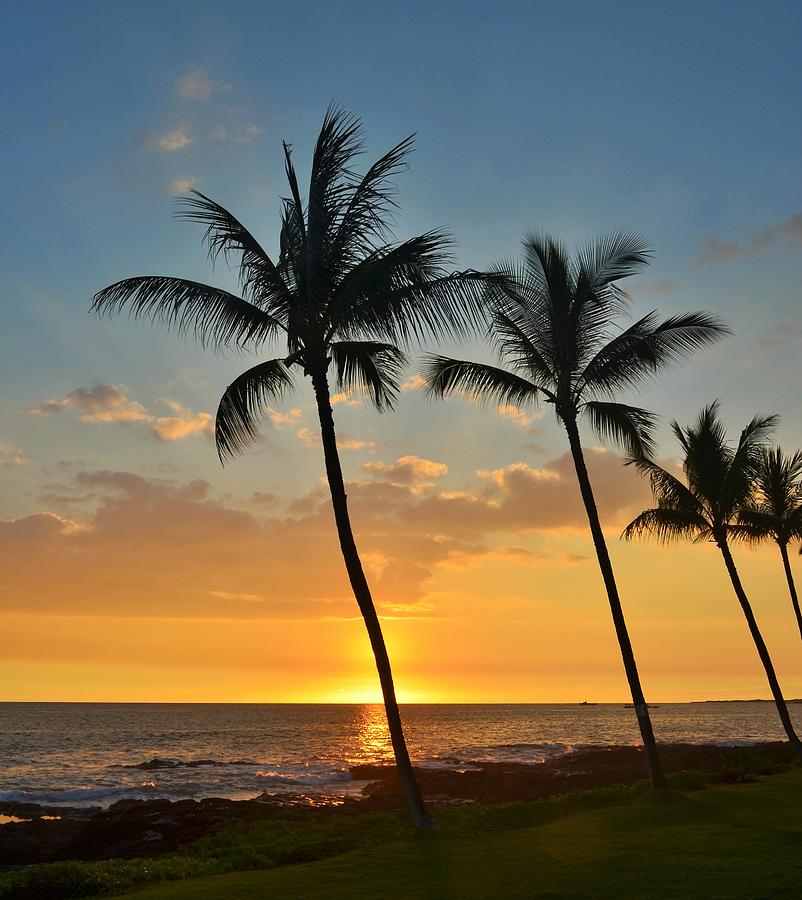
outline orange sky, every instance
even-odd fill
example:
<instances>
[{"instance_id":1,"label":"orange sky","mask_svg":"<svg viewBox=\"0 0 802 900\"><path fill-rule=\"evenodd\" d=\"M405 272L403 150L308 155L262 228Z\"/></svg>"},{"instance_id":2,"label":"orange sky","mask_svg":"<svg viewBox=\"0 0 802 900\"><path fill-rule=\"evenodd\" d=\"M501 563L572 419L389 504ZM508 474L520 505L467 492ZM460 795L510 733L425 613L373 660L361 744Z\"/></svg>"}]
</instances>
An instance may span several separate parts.
<instances>
[{"instance_id":1,"label":"orange sky","mask_svg":"<svg viewBox=\"0 0 802 900\"><path fill-rule=\"evenodd\" d=\"M366 701L379 699L368 645L342 570L324 484L318 479L288 502L256 492L247 498L221 495L204 481L85 469L66 465L60 488L48 500L71 514L42 512L0 524L3 611L2 698L11 700ZM567 454L477 471L453 485L447 462L406 454L392 459L373 454L361 462L345 454L353 519L384 624L401 701L563 701L628 699L608 610ZM611 452L594 449L589 459L647 695L656 701L766 695L762 671L714 547L625 545L618 541L621 526L650 499L647 486ZM778 557L770 548L739 553L742 569L788 696L802 695L802 660ZM495 417L464 405L464 415ZM499 427L510 429L508 410Z\"/></svg>"}]
</instances>

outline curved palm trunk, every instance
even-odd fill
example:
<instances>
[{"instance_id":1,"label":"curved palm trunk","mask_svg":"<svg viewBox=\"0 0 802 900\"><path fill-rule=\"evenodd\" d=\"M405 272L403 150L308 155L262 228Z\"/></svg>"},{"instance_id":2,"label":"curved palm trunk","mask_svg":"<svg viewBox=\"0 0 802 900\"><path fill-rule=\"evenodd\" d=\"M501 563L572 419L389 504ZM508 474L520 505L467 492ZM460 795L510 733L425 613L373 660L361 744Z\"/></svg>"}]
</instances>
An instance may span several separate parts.
<instances>
[{"instance_id":1,"label":"curved palm trunk","mask_svg":"<svg viewBox=\"0 0 802 900\"><path fill-rule=\"evenodd\" d=\"M567 430L570 446L582 497L586 511L600 569L607 593L615 629L646 755L653 789L667 789L667 782L659 755L648 709L641 686L639 675L620 600L612 566L601 526L597 508L585 462L576 421L566 416L563 421Z\"/></svg>"},{"instance_id":2,"label":"curved palm trunk","mask_svg":"<svg viewBox=\"0 0 802 900\"><path fill-rule=\"evenodd\" d=\"M347 506L347 498L337 446L328 382L325 373L311 375L318 409L327 475L340 545L348 576L368 633L378 672L397 769L413 819L417 827L432 827L433 823L426 809L414 774L405 740L402 723L394 689L391 667L379 621L355 542Z\"/></svg>"},{"instance_id":3,"label":"curved palm trunk","mask_svg":"<svg viewBox=\"0 0 802 900\"><path fill-rule=\"evenodd\" d=\"M725 538L720 538L718 544L734 589L746 618L748 626L762 663L776 704L778 713L790 743L797 757L802 761L802 744L794 729L768 650L759 629L746 593L743 587L727 542Z\"/></svg>"},{"instance_id":4,"label":"curved palm trunk","mask_svg":"<svg viewBox=\"0 0 802 900\"><path fill-rule=\"evenodd\" d=\"M797 593L787 552L787 545L781 542L779 546L784 568L798 627L800 632L800 636L802 639L802 615L799 604Z\"/></svg>"}]
</instances>

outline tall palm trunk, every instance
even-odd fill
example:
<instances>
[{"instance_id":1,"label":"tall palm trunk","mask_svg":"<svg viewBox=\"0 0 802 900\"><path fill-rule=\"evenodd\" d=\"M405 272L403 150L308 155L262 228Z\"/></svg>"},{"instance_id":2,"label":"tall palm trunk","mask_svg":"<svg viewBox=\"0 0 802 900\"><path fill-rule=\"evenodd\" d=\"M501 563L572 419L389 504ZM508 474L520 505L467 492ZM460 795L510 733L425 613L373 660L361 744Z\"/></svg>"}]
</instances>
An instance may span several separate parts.
<instances>
[{"instance_id":1,"label":"tall palm trunk","mask_svg":"<svg viewBox=\"0 0 802 900\"><path fill-rule=\"evenodd\" d=\"M784 543L779 543L779 545L786 577L798 627L800 632L800 636L802 639L802 615L799 604L797 593L787 552L787 545Z\"/></svg>"},{"instance_id":2,"label":"tall palm trunk","mask_svg":"<svg viewBox=\"0 0 802 900\"><path fill-rule=\"evenodd\" d=\"M776 704L778 713L790 743L797 757L802 761L802 744L794 729L768 650L759 629L746 593L743 587L725 536L718 536L717 543L723 557L734 589L746 618L748 626L762 663Z\"/></svg>"},{"instance_id":3,"label":"tall palm trunk","mask_svg":"<svg viewBox=\"0 0 802 900\"><path fill-rule=\"evenodd\" d=\"M629 636L611 563L583 454L578 428L574 416L567 415L562 418L568 434L570 447L599 565L607 593L616 634L618 641L643 743L647 756L652 785L653 789L662 789L668 786L659 755L648 709L642 689L633 650Z\"/></svg>"},{"instance_id":4,"label":"tall palm trunk","mask_svg":"<svg viewBox=\"0 0 802 900\"><path fill-rule=\"evenodd\" d=\"M395 694L391 667L380 624L354 539L347 504L347 497L338 453L328 381L325 372L312 375L320 422L326 469L340 546L348 576L368 633L378 672L397 770L416 826L430 828L433 824L424 804L412 767L405 739L398 705Z\"/></svg>"}]
</instances>

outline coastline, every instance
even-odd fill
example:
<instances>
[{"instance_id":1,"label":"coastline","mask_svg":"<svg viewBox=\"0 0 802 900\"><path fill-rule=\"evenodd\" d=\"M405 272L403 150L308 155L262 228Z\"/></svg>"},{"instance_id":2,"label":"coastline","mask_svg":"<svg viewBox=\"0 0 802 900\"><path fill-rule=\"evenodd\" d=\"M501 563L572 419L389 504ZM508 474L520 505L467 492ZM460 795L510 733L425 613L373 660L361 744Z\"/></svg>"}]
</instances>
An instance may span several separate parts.
<instances>
[{"instance_id":1,"label":"coastline","mask_svg":"<svg viewBox=\"0 0 802 900\"><path fill-rule=\"evenodd\" d=\"M95 860L152 856L167 852L221 828L228 823L245 823L288 816L294 819L324 815L345 815L401 809L404 803L394 767L385 765L351 766L351 777L367 782L359 796L330 802L301 794L262 794L250 800L203 799L199 800L121 800L107 809L52 806L7 801L0 803L0 813L26 820L0 825L0 866L13 867L71 859ZM470 768L416 768L424 798L431 804L496 804L520 801L535 801L568 793L618 785L645 784L646 769L642 748L633 746L583 747L539 763L477 763ZM666 770L685 787L750 781L793 766L793 753L785 742L765 742L744 747L707 744L665 744L660 747Z\"/></svg>"}]
</instances>

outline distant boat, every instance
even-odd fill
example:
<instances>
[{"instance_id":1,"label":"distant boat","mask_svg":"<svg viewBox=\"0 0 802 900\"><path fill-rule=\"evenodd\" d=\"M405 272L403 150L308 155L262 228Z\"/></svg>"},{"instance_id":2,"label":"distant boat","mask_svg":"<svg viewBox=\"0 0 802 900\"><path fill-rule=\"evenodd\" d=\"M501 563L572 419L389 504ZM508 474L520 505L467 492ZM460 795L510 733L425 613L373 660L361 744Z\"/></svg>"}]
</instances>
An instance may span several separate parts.
<instances>
[{"instance_id":1,"label":"distant boat","mask_svg":"<svg viewBox=\"0 0 802 900\"><path fill-rule=\"evenodd\" d=\"M590 702L586 700L585 701L581 701L578 705L587 706L591 706L598 705L594 702Z\"/></svg>"}]
</instances>

